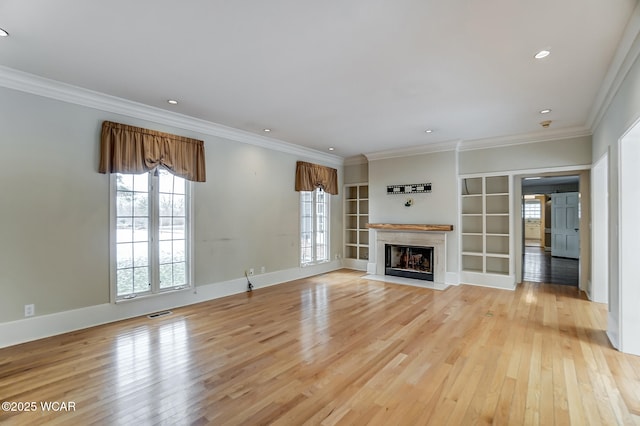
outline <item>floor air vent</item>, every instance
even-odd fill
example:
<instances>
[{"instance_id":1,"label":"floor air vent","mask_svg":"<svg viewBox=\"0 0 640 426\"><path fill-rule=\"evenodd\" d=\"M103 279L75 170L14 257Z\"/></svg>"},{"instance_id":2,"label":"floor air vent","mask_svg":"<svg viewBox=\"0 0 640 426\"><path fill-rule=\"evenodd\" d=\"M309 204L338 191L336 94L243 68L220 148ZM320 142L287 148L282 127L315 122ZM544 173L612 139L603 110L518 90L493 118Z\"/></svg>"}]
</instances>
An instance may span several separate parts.
<instances>
[{"instance_id":1,"label":"floor air vent","mask_svg":"<svg viewBox=\"0 0 640 426\"><path fill-rule=\"evenodd\" d=\"M172 312L167 310L168 311L163 311L147 315L148 318L152 319L161 317L166 316L172 314Z\"/></svg>"}]
</instances>

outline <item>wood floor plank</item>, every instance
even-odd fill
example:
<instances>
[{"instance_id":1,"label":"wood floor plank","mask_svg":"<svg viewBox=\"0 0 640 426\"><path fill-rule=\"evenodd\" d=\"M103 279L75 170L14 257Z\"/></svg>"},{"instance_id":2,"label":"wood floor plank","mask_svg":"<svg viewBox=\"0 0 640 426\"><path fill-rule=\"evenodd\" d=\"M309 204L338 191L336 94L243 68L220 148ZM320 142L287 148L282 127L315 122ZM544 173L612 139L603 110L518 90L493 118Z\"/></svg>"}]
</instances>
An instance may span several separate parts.
<instances>
[{"instance_id":1,"label":"wood floor plank","mask_svg":"<svg viewBox=\"0 0 640 426\"><path fill-rule=\"evenodd\" d=\"M606 306L590 302L573 287L525 282L512 291L461 285L438 291L365 280L361 272L342 270L173 310L171 315L155 319L141 317L11 347L0 350L0 397L1 401L74 402L75 411L1 411L0 421L3 425L178 424L370 425L517 424L637 424L640 420L640 358L613 350L606 336Z\"/></svg>"}]
</instances>

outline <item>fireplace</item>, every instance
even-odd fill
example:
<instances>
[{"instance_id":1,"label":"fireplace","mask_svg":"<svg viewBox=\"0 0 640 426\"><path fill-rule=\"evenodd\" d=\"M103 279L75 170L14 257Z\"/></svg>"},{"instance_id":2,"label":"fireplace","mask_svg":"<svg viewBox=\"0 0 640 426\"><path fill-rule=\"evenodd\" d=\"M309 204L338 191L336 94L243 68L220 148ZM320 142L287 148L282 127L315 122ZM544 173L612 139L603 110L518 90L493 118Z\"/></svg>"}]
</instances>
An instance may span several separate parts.
<instances>
[{"instance_id":1,"label":"fireplace","mask_svg":"<svg viewBox=\"0 0 640 426\"><path fill-rule=\"evenodd\" d=\"M369 238L375 241L375 252L371 255L367 270L369 278L376 280L442 290L447 288L446 280L447 248L447 234L453 229L453 225L417 225L395 224L368 224L368 228L374 233ZM423 278L424 274L419 272L417 277L395 276L386 275L385 266L386 245L431 248L432 252L430 260L431 278L427 280L415 278Z\"/></svg>"},{"instance_id":2,"label":"fireplace","mask_svg":"<svg viewBox=\"0 0 640 426\"><path fill-rule=\"evenodd\" d=\"M434 281L433 270L433 261L434 251L433 247L418 246L394 244L385 244L385 275L417 279L428 281Z\"/></svg>"}]
</instances>

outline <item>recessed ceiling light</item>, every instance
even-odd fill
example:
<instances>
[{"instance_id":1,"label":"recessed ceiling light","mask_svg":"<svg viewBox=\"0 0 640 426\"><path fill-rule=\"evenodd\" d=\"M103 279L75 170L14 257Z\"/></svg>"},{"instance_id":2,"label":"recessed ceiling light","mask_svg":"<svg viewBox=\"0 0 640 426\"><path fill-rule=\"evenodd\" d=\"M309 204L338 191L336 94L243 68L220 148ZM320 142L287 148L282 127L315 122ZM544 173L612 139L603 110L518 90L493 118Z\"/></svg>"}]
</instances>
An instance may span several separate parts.
<instances>
[{"instance_id":1,"label":"recessed ceiling light","mask_svg":"<svg viewBox=\"0 0 640 426\"><path fill-rule=\"evenodd\" d=\"M534 58L539 59L545 58L545 57L549 56L551 52L548 50L541 50L534 55Z\"/></svg>"},{"instance_id":2,"label":"recessed ceiling light","mask_svg":"<svg viewBox=\"0 0 640 426\"><path fill-rule=\"evenodd\" d=\"M540 114L546 114L552 111L551 109L544 109L540 111Z\"/></svg>"},{"instance_id":3,"label":"recessed ceiling light","mask_svg":"<svg viewBox=\"0 0 640 426\"><path fill-rule=\"evenodd\" d=\"M336 149L333 147L329 147L328 149L329 151L333 151Z\"/></svg>"},{"instance_id":4,"label":"recessed ceiling light","mask_svg":"<svg viewBox=\"0 0 640 426\"><path fill-rule=\"evenodd\" d=\"M269 133L267 132L271 132L271 129L269 128L264 128L263 131Z\"/></svg>"},{"instance_id":5,"label":"recessed ceiling light","mask_svg":"<svg viewBox=\"0 0 640 426\"><path fill-rule=\"evenodd\" d=\"M431 133L434 131L432 129L429 129L425 130L425 133Z\"/></svg>"},{"instance_id":6,"label":"recessed ceiling light","mask_svg":"<svg viewBox=\"0 0 640 426\"><path fill-rule=\"evenodd\" d=\"M171 99L167 100L168 103L172 105L177 105L178 103L178 101L173 99Z\"/></svg>"},{"instance_id":7,"label":"recessed ceiling light","mask_svg":"<svg viewBox=\"0 0 640 426\"><path fill-rule=\"evenodd\" d=\"M1 28L0 29L0 37L8 37L9 35L9 33L5 30Z\"/></svg>"}]
</instances>

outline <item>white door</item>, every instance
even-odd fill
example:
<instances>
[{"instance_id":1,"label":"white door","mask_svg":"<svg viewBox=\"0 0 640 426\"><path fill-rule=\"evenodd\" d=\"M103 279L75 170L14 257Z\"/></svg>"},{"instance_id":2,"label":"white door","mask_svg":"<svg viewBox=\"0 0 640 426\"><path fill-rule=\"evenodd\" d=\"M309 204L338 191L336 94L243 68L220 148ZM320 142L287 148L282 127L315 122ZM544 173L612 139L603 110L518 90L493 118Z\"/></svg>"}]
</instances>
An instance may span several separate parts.
<instances>
[{"instance_id":1,"label":"white door","mask_svg":"<svg viewBox=\"0 0 640 426\"><path fill-rule=\"evenodd\" d=\"M564 193L551 194L552 222L551 232L552 242L552 256L565 257L579 259L579 192L570 192Z\"/></svg>"}]
</instances>

